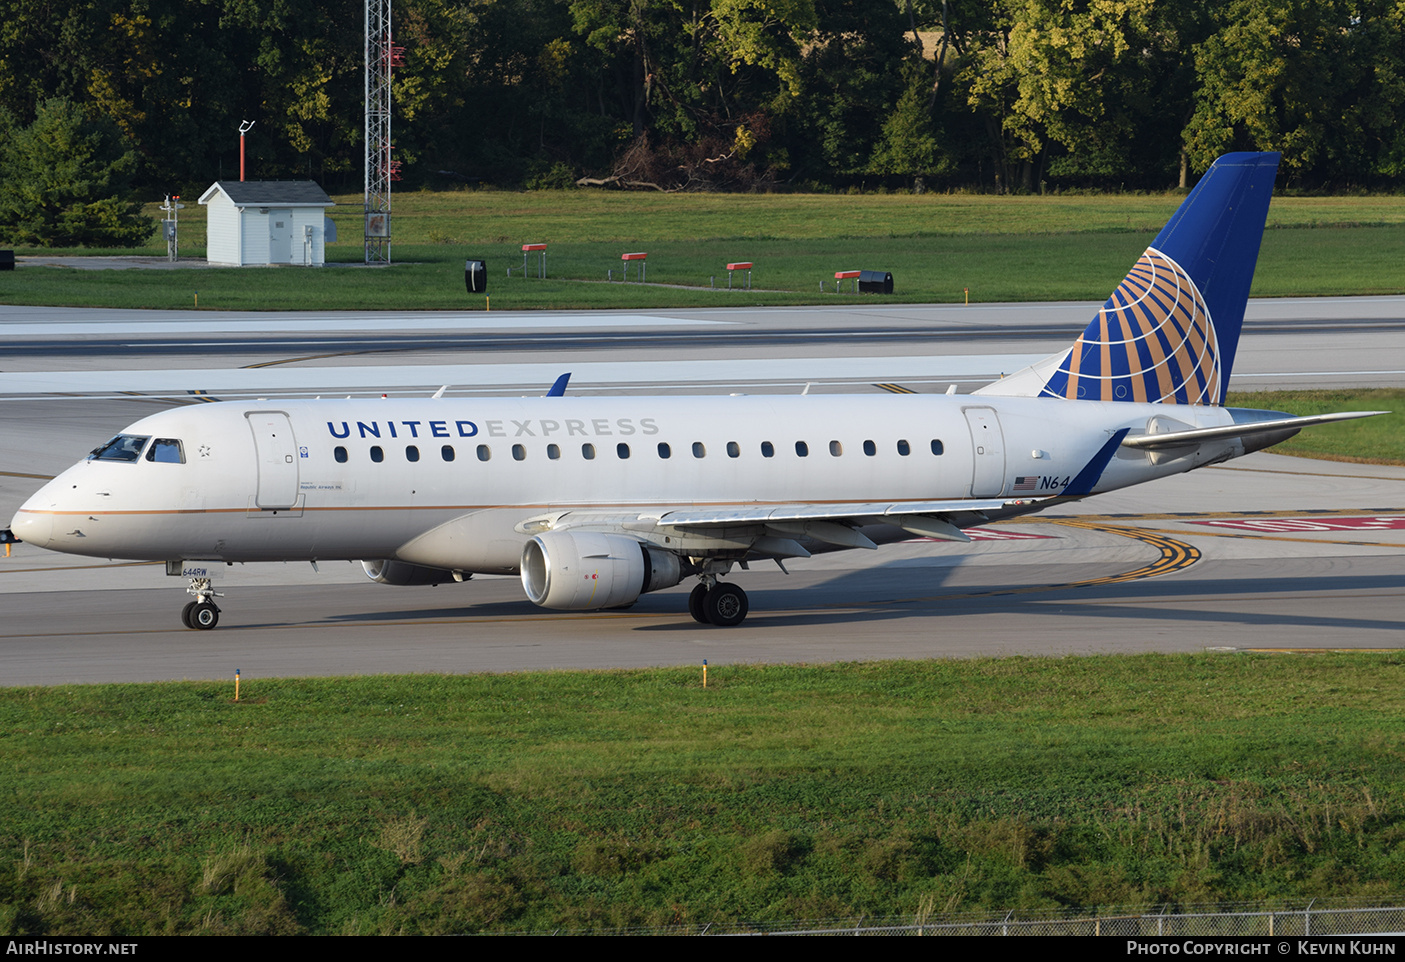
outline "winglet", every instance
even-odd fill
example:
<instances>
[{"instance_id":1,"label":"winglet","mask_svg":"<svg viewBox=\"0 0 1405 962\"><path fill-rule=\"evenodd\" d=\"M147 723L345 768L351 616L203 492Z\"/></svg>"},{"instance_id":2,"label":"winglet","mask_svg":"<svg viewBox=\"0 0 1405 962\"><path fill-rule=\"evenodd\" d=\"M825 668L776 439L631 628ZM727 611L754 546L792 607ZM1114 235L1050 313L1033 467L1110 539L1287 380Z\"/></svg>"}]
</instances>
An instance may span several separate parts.
<instances>
[{"instance_id":1,"label":"winglet","mask_svg":"<svg viewBox=\"0 0 1405 962\"><path fill-rule=\"evenodd\" d=\"M546 395L548 397L559 397L564 395L571 373L567 372L558 377Z\"/></svg>"},{"instance_id":2,"label":"winglet","mask_svg":"<svg viewBox=\"0 0 1405 962\"><path fill-rule=\"evenodd\" d=\"M1061 493L1061 497L1083 497L1093 493L1093 488L1100 479L1103 472L1130 429L1125 427L1114 434L1064 489Z\"/></svg>"}]
</instances>

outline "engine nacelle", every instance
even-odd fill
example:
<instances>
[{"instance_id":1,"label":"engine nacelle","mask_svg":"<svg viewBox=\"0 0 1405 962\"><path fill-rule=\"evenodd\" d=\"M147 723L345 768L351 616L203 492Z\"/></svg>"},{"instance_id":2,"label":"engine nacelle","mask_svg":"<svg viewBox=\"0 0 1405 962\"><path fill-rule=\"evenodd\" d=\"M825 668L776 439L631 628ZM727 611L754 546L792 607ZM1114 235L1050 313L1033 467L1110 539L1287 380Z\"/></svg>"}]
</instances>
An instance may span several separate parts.
<instances>
[{"instance_id":1,"label":"engine nacelle","mask_svg":"<svg viewBox=\"0 0 1405 962\"><path fill-rule=\"evenodd\" d=\"M423 566L395 560L377 559L362 561L363 570L370 579L378 583L400 586L419 585L435 585L458 580L450 570Z\"/></svg>"},{"instance_id":2,"label":"engine nacelle","mask_svg":"<svg viewBox=\"0 0 1405 962\"><path fill-rule=\"evenodd\" d=\"M559 531L539 535L526 542L521 562L521 578L526 595L534 604L553 609L586 610L616 607L633 603L641 594L677 585L683 578L682 563L677 555L625 536L583 531Z\"/></svg>"}]
</instances>

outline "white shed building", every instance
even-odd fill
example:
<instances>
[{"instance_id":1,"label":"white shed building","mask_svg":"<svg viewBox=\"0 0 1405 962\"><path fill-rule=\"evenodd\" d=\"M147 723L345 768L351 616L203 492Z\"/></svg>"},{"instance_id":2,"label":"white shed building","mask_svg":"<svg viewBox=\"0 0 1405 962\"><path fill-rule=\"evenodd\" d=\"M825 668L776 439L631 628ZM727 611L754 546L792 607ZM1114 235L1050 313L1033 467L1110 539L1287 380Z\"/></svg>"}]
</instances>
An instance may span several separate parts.
<instances>
[{"instance_id":1,"label":"white shed building","mask_svg":"<svg viewBox=\"0 0 1405 962\"><path fill-rule=\"evenodd\" d=\"M335 229L325 211L335 204L314 181L221 181L213 184L199 199L199 203L208 207L207 238L207 259L209 263L239 266L284 264L321 267L325 262L325 244L335 240Z\"/></svg>"}]
</instances>

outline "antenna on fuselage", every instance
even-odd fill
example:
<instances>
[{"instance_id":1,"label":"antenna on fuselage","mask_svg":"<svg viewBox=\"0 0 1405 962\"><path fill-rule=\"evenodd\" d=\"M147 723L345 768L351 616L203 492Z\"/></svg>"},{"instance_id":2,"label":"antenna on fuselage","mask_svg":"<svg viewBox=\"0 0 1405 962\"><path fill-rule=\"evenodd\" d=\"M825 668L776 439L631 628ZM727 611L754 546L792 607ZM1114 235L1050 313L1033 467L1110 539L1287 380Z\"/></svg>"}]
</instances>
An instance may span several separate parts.
<instances>
[{"instance_id":1,"label":"antenna on fuselage","mask_svg":"<svg viewBox=\"0 0 1405 962\"><path fill-rule=\"evenodd\" d=\"M433 399L439 399L443 397L449 386L450 385L442 385L432 396Z\"/></svg>"}]
</instances>

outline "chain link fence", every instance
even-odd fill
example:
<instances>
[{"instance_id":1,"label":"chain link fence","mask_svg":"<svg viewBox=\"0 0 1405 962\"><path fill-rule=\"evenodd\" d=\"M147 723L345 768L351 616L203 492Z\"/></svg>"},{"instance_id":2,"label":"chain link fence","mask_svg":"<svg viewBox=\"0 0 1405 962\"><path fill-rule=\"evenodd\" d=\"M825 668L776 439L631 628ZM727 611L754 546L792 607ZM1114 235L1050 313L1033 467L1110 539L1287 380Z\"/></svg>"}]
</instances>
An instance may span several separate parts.
<instances>
[{"instance_id":1,"label":"chain link fence","mask_svg":"<svg viewBox=\"0 0 1405 962\"><path fill-rule=\"evenodd\" d=\"M1315 899L1298 903L1255 903L1209 906L1102 907L1095 910L1041 913L969 914L879 919L859 919L780 923L714 923L705 925L631 929L610 934L687 935L777 935L1056 936L1060 935L1130 937L1326 937L1405 933L1405 907L1326 899ZM551 934L588 934L564 930Z\"/></svg>"}]
</instances>

